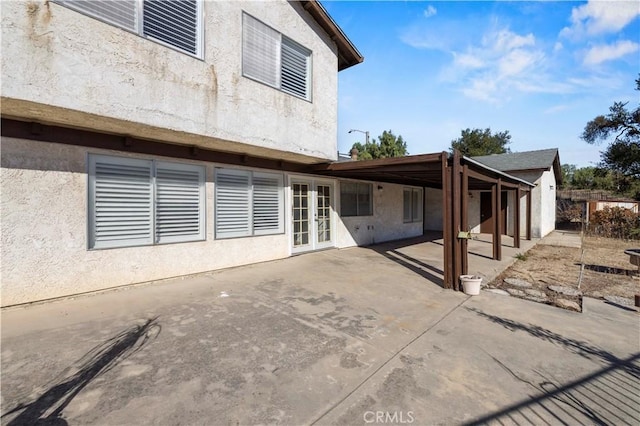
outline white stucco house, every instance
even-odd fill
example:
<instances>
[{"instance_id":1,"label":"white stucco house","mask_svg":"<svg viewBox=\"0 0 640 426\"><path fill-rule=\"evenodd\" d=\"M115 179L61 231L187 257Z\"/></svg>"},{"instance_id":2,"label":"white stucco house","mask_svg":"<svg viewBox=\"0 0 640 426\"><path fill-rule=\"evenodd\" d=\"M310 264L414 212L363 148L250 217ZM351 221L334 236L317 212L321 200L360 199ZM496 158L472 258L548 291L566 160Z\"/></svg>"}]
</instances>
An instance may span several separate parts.
<instances>
[{"instance_id":1,"label":"white stucco house","mask_svg":"<svg viewBox=\"0 0 640 426\"><path fill-rule=\"evenodd\" d=\"M423 186L385 181L384 186L374 181L314 174L312 166L337 160L337 73L364 60L360 53L317 1L199 1L163 2L140 1L96 2L35 0L28 2L1 2L2 28L2 149L1 153L2 307L286 257L292 254L329 247L345 247L421 235Z\"/></svg>"},{"instance_id":2,"label":"white stucco house","mask_svg":"<svg viewBox=\"0 0 640 426\"><path fill-rule=\"evenodd\" d=\"M509 153L504 154L472 157L474 161L481 163L490 168L504 172L532 183L536 186L531 190L531 232L534 239L543 237L555 229L556 215L556 189L562 182L562 174L558 148L541 150ZM469 218L471 231L477 233L491 232L491 206L490 193L475 191L471 193ZM513 235L513 224L511 210L515 204L514 195L503 192L501 219L507 235ZM525 232L523 221L521 227L521 232ZM524 201L520 200L522 209Z\"/></svg>"}]
</instances>

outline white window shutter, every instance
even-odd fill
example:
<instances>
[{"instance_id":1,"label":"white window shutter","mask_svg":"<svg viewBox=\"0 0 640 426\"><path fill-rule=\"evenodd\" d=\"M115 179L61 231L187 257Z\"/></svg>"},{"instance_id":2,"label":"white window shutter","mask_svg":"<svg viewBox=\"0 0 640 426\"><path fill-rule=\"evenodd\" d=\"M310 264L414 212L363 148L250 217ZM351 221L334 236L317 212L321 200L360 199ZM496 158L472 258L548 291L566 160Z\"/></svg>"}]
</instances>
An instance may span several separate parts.
<instances>
[{"instance_id":1,"label":"white window shutter","mask_svg":"<svg viewBox=\"0 0 640 426\"><path fill-rule=\"evenodd\" d=\"M90 167L89 176L90 180L89 203L90 216L89 227L89 248L103 248L133 246L153 243L153 216L152 161L123 158L99 156L90 156Z\"/></svg>"},{"instance_id":2,"label":"white window shutter","mask_svg":"<svg viewBox=\"0 0 640 426\"><path fill-rule=\"evenodd\" d=\"M255 235L271 234L284 232L283 215L283 196L282 185L283 179L281 175L261 173L256 173L253 173L253 226Z\"/></svg>"},{"instance_id":3,"label":"white window shutter","mask_svg":"<svg viewBox=\"0 0 640 426\"><path fill-rule=\"evenodd\" d=\"M63 5L75 10L105 21L119 27L132 31L137 31L137 17L138 13L137 8L138 2L136 0L101 1L97 0L68 0L57 2Z\"/></svg>"},{"instance_id":4,"label":"white window shutter","mask_svg":"<svg viewBox=\"0 0 640 426\"><path fill-rule=\"evenodd\" d=\"M199 3L195 0L145 0L143 4L143 34L154 39L165 43L194 55L199 55L199 35L200 31L199 26Z\"/></svg>"},{"instance_id":5,"label":"white window shutter","mask_svg":"<svg viewBox=\"0 0 640 426\"><path fill-rule=\"evenodd\" d=\"M204 181L205 171L204 167L184 164L157 162L156 167L155 194L156 198L155 217L156 241L160 243L164 243L205 240L205 191Z\"/></svg>"},{"instance_id":6,"label":"white window shutter","mask_svg":"<svg viewBox=\"0 0 640 426\"><path fill-rule=\"evenodd\" d=\"M280 33L245 13L243 13L243 22L242 73L246 76L275 87L279 87L280 41Z\"/></svg>"},{"instance_id":7,"label":"white window shutter","mask_svg":"<svg viewBox=\"0 0 640 426\"><path fill-rule=\"evenodd\" d=\"M215 196L215 228L216 238L227 238L244 236L248 236L252 234L251 213L251 173L246 171L223 169L216 169Z\"/></svg>"},{"instance_id":8,"label":"white window shutter","mask_svg":"<svg viewBox=\"0 0 640 426\"><path fill-rule=\"evenodd\" d=\"M309 72L311 52L307 49L290 39L282 36L281 69L281 89L286 92L309 100Z\"/></svg>"}]
</instances>

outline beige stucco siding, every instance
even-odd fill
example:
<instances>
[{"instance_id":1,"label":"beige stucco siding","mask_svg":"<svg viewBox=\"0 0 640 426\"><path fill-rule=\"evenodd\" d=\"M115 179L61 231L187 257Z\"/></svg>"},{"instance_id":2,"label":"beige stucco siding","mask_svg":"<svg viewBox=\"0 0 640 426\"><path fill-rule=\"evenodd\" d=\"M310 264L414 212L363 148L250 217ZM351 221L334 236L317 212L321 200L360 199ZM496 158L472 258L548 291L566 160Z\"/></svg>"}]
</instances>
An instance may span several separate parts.
<instances>
[{"instance_id":1,"label":"beige stucco siding","mask_svg":"<svg viewBox=\"0 0 640 426\"><path fill-rule=\"evenodd\" d=\"M372 182L373 202L373 216L340 217L337 226L337 247L347 247L359 245L368 245L422 235L423 229L423 221L404 223L403 218L403 192L404 186L395 184ZM337 204L338 212L340 199L338 190Z\"/></svg>"},{"instance_id":2,"label":"beige stucco siding","mask_svg":"<svg viewBox=\"0 0 640 426\"><path fill-rule=\"evenodd\" d=\"M210 148L308 162L337 158L337 59L335 46L300 5L282 0L266 2L236 1L203 2L204 50L202 59L193 57L49 1L40 0L27 2L9 1L0 2L2 18L2 57L12 59L2 61L2 114L6 116L178 143L192 144ZM244 10L312 51L312 98L309 102L242 76L242 14Z\"/></svg>"},{"instance_id":3,"label":"beige stucco siding","mask_svg":"<svg viewBox=\"0 0 640 426\"><path fill-rule=\"evenodd\" d=\"M290 252L287 234L219 240L214 240L213 213L213 176L215 164L197 163L206 166L206 241L102 250L87 250L87 154L91 153L148 158L152 157L41 142L3 138L1 155L2 245L2 306L98 290L130 284L286 257ZM173 160L158 157L166 162Z\"/></svg>"}]
</instances>

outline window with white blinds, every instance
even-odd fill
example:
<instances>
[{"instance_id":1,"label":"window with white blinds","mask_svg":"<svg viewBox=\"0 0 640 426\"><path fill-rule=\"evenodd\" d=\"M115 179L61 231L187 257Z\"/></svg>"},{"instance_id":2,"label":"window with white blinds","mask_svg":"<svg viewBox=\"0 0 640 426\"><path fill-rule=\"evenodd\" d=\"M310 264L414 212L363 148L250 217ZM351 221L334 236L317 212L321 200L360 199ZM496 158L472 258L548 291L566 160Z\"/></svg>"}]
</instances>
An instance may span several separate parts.
<instances>
[{"instance_id":1,"label":"window with white blinds","mask_svg":"<svg viewBox=\"0 0 640 426\"><path fill-rule=\"evenodd\" d=\"M215 196L215 230L216 238L229 238L260 235L284 233L283 206L283 176L278 174L254 172L241 170L217 168L216 173Z\"/></svg>"},{"instance_id":2,"label":"window with white blinds","mask_svg":"<svg viewBox=\"0 0 640 426\"><path fill-rule=\"evenodd\" d=\"M201 35L202 31L201 0L116 0L112 1L90 0L58 0L57 3L119 27L162 43L197 57L201 57Z\"/></svg>"},{"instance_id":3,"label":"window with white blinds","mask_svg":"<svg viewBox=\"0 0 640 426\"><path fill-rule=\"evenodd\" d=\"M311 51L244 12L243 17L243 61L242 65L243 75L279 89L285 92L307 100L311 100Z\"/></svg>"},{"instance_id":4,"label":"window with white blinds","mask_svg":"<svg viewBox=\"0 0 640 426\"><path fill-rule=\"evenodd\" d=\"M204 167L192 165L96 155L89 155L89 249L97 249L205 240L205 172Z\"/></svg>"}]
</instances>

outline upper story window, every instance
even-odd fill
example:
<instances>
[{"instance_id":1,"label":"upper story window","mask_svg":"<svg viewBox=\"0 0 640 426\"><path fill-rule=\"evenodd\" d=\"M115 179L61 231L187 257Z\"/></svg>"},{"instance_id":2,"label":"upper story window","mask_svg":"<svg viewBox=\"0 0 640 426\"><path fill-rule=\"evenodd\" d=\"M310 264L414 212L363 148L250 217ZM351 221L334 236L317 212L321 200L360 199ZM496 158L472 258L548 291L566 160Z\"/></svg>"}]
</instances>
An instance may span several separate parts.
<instances>
[{"instance_id":1,"label":"upper story window","mask_svg":"<svg viewBox=\"0 0 640 426\"><path fill-rule=\"evenodd\" d=\"M243 37L242 70L244 76L251 78L306 100L311 100L311 51L303 46L247 14L243 12Z\"/></svg>"},{"instance_id":2,"label":"upper story window","mask_svg":"<svg viewBox=\"0 0 640 426\"><path fill-rule=\"evenodd\" d=\"M202 25L201 1L195 0L127 0L109 1L87 0L59 0L58 3L111 24L197 57L202 57L201 39Z\"/></svg>"}]
</instances>

